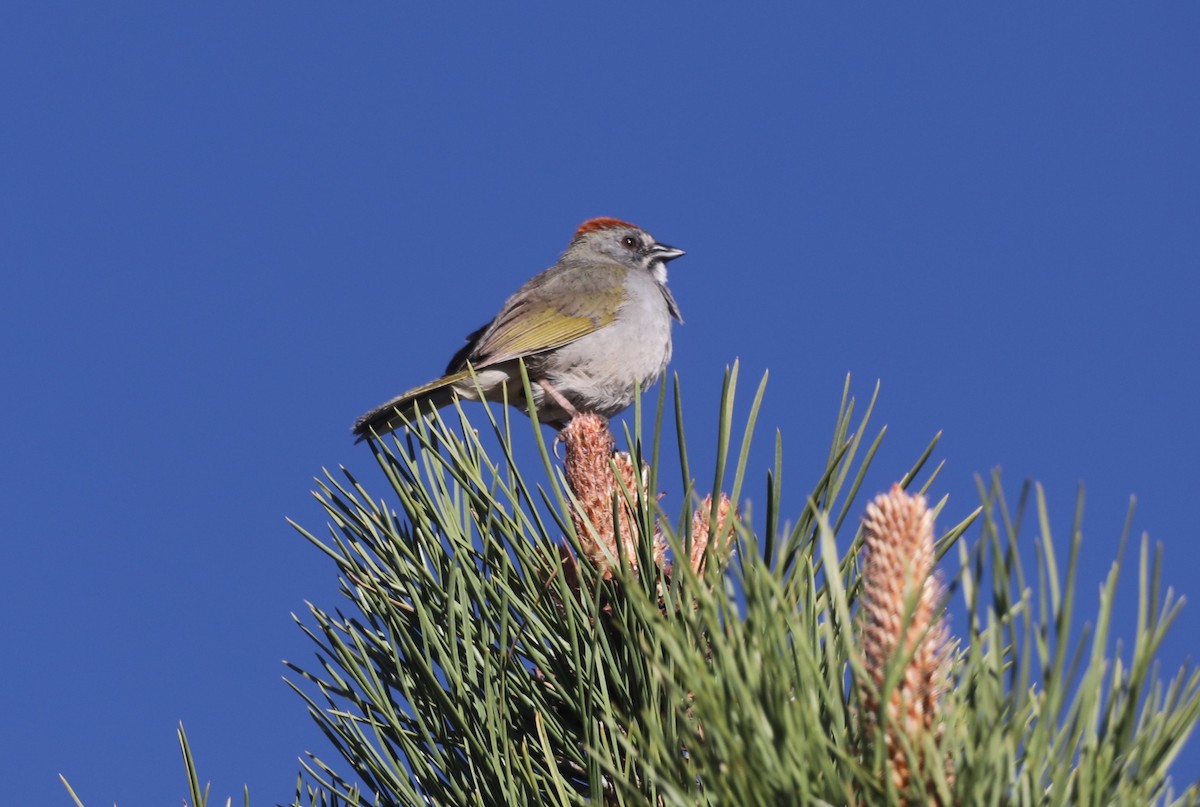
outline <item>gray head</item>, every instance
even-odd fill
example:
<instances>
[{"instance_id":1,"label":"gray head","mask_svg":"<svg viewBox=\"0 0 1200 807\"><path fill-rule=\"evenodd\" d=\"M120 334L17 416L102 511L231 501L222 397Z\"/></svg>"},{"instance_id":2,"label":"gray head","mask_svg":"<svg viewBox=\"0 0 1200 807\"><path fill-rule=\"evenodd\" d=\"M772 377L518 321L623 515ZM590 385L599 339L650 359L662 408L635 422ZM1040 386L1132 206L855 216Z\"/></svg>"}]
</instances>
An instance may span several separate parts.
<instances>
[{"instance_id":1,"label":"gray head","mask_svg":"<svg viewBox=\"0 0 1200 807\"><path fill-rule=\"evenodd\" d=\"M623 265L650 273L658 283L665 284L667 276L666 263L684 254L683 250L656 242L650 234L635 225L618 219L605 217L588 220L578 228L565 255L572 257L582 257L593 256L611 259Z\"/></svg>"}]
</instances>

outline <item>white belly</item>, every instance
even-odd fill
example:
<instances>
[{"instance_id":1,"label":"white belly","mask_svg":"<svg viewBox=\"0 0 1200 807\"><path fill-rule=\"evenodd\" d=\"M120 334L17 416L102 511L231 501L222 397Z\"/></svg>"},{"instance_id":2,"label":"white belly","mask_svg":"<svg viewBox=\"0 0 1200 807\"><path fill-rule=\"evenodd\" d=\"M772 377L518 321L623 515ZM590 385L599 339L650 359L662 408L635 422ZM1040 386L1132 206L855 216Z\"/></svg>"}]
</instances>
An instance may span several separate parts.
<instances>
[{"instance_id":1,"label":"white belly","mask_svg":"<svg viewBox=\"0 0 1200 807\"><path fill-rule=\"evenodd\" d=\"M644 390L657 381L664 371L671 357L671 320L665 301L656 286L639 295L637 302L626 302L612 324L555 351L548 357L543 369L544 377L578 409L610 417L633 403L636 384Z\"/></svg>"}]
</instances>

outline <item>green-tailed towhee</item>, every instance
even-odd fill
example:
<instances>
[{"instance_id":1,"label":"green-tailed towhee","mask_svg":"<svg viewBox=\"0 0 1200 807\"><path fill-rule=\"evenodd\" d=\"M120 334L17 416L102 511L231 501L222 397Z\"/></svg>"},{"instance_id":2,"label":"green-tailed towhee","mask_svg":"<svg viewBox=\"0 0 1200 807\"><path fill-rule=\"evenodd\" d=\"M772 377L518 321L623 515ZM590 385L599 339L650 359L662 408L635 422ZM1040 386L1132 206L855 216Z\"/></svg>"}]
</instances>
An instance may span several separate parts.
<instances>
[{"instance_id":1,"label":"green-tailed towhee","mask_svg":"<svg viewBox=\"0 0 1200 807\"><path fill-rule=\"evenodd\" d=\"M614 218L596 218L581 224L559 261L524 284L505 304L493 320L467 337L467 344L454 355L442 377L404 393L359 417L352 428L360 440L396 429L403 423L400 412L410 420L459 398L474 400L505 400L528 412L518 362L525 362L540 420L561 427L577 413L588 412L610 417L633 403L636 387L646 388L660 378L671 356L671 318L681 320L679 309L666 285L666 263L684 254L683 250L657 243L645 230Z\"/></svg>"}]
</instances>

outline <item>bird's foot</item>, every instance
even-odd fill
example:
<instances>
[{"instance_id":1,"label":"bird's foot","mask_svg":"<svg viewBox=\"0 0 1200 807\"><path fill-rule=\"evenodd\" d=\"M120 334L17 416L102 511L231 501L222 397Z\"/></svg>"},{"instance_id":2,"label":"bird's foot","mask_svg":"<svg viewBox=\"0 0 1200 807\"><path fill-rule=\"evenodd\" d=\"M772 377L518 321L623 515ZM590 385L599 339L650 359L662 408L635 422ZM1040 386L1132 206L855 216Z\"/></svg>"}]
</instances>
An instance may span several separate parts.
<instances>
[{"instance_id":1,"label":"bird's foot","mask_svg":"<svg viewBox=\"0 0 1200 807\"><path fill-rule=\"evenodd\" d=\"M555 424L556 434L552 446L553 453L556 458L561 460L562 458L559 453L559 447L566 443L566 437L563 430L566 424Z\"/></svg>"}]
</instances>

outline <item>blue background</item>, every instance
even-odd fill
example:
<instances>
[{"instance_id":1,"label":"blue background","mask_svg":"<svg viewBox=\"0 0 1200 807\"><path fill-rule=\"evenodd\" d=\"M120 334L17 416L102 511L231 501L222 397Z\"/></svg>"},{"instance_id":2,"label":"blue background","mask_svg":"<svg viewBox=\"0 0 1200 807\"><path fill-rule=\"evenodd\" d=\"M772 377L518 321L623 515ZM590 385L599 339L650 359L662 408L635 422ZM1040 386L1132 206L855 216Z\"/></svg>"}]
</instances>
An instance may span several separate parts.
<instances>
[{"instance_id":1,"label":"blue background","mask_svg":"<svg viewBox=\"0 0 1200 807\"><path fill-rule=\"evenodd\" d=\"M861 400L882 380L875 424L891 426L870 488L886 488L939 429L946 467L933 492L950 495L943 528L976 506L974 475L1002 466L1011 497L1027 475L1045 482L1058 542L1064 553L1078 482L1088 485L1080 612L1094 613L1097 587L1114 556L1129 494L1139 495L1135 529L1165 543L1167 585L1195 597L1200 303L1200 6L1189 4L913 8L632 4L429 7L401 3L8 3L0 13L0 312L4 391L0 404L3 656L2 768L9 804L68 804L56 774L64 772L89 804L175 804L186 791L173 730L185 721L204 777L222 798L248 783L256 805L290 800L299 754L327 747L285 684L280 659L313 660L289 612L339 604L333 568L283 522L290 515L318 532L324 517L306 493L322 465L370 471L369 452L351 442L348 425L362 410L430 377L520 282L555 259L579 221L598 214L626 217L689 254L672 265L672 287L684 313L673 366L684 382L695 463L705 458L724 366L740 356L747 381L772 371L748 495L759 501L774 428L785 438L788 510L797 514L823 463L845 374ZM1163 655L1170 672L1194 653L1200 615L1188 605ZM1177 783L1200 775L1195 740L1176 765ZM1132 639L1133 565L1117 633Z\"/></svg>"}]
</instances>

